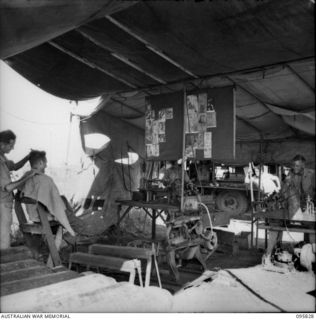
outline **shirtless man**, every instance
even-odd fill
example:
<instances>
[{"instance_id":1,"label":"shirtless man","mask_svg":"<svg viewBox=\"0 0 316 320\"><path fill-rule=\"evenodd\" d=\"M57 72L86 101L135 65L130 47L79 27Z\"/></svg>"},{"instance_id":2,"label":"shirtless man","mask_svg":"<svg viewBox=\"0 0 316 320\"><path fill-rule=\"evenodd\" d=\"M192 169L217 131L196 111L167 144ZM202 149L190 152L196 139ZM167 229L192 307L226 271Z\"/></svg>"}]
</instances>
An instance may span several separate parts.
<instances>
[{"instance_id":1,"label":"shirtless man","mask_svg":"<svg viewBox=\"0 0 316 320\"><path fill-rule=\"evenodd\" d=\"M14 196L12 191L22 185L24 182L35 174L33 171L26 172L22 178L16 181L12 182L10 172L21 169L29 159L29 154L20 161L16 163L7 159L5 155L14 149L14 147L16 140L16 136L11 130L7 130L0 132L0 228L1 226L0 235L0 250L6 249L10 248L10 236L12 220L12 213Z\"/></svg>"}]
</instances>

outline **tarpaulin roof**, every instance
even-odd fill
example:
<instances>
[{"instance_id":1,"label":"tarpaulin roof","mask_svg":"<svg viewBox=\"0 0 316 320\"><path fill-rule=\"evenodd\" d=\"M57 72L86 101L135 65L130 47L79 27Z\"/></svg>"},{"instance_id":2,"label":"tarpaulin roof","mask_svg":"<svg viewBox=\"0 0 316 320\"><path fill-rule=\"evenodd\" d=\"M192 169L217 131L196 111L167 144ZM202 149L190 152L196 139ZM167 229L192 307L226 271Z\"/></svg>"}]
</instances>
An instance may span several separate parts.
<instances>
[{"instance_id":1,"label":"tarpaulin roof","mask_svg":"<svg viewBox=\"0 0 316 320\"><path fill-rule=\"evenodd\" d=\"M48 92L63 98L77 100L87 99L102 95L105 99L104 110L111 115L121 118L138 127L144 128L144 96L151 94L156 94L190 88L215 87L236 84L237 141L272 140L293 138L304 139L313 138L315 134L314 89L315 68L314 63L314 0L287 0L207 1L203 2L185 1L142 1L138 2L101 0L83 1L34 1L1 1L1 57L13 68L32 82Z\"/></svg>"},{"instance_id":2,"label":"tarpaulin roof","mask_svg":"<svg viewBox=\"0 0 316 320\"><path fill-rule=\"evenodd\" d=\"M314 0L273 0L153 1L77 0L1 0L0 5L0 57L21 75L48 92L65 99L80 100L103 96L102 109L81 123L81 134L107 134L111 140L109 146L95 157L95 165L99 168L96 178L94 170L89 174L95 178L88 194L106 198L103 212L99 219L93 216L90 221L103 230L115 221L116 213L115 199L126 196L130 198L130 191L136 190L140 179L140 161L127 169L113 161L132 148L140 155L142 162L144 152L143 135L144 129L145 96L176 91L212 87L236 86L236 163L242 164L257 160L268 162L287 162L297 153L303 154L314 165L315 108L314 93L315 84L314 47Z\"/></svg>"}]
</instances>

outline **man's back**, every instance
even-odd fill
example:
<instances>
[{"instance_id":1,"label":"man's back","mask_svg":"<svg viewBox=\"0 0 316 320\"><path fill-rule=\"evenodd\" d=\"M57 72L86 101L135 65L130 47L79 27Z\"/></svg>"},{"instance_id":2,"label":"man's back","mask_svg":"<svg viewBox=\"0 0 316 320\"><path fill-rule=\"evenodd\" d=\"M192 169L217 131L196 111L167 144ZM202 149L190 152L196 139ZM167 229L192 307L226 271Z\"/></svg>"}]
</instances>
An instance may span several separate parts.
<instances>
[{"instance_id":1,"label":"man's back","mask_svg":"<svg viewBox=\"0 0 316 320\"><path fill-rule=\"evenodd\" d=\"M40 202L47 208L48 212L56 218L65 228L69 232L74 235L75 234L69 223L67 216L65 212L66 207L60 196L58 189L54 182L52 178L47 175L43 173L39 173L34 176L27 181L22 189L21 189L23 196L27 197ZM28 214L30 215L30 219L37 220L38 218L36 213L34 213L34 207Z\"/></svg>"}]
</instances>

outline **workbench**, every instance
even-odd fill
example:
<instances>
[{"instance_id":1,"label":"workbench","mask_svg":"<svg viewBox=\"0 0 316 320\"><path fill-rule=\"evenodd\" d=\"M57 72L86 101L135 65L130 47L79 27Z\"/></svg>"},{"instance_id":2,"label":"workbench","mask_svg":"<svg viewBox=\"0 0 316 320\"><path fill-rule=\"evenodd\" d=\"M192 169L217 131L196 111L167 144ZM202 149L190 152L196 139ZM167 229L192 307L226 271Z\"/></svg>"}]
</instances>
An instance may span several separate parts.
<instances>
[{"instance_id":1,"label":"workbench","mask_svg":"<svg viewBox=\"0 0 316 320\"><path fill-rule=\"evenodd\" d=\"M254 238L253 231L253 224L256 224L256 248L258 245L258 233L260 229L265 230L265 248L267 248L268 231L284 231L291 232L304 233L304 240L308 240L307 238L309 234L316 234L316 225L315 216L306 216L306 218L303 217L298 220L294 219L290 219L287 209L278 209L278 210L253 213L252 218L252 239Z\"/></svg>"},{"instance_id":2,"label":"workbench","mask_svg":"<svg viewBox=\"0 0 316 320\"><path fill-rule=\"evenodd\" d=\"M159 216L166 223L166 219L161 215L164 211L168 217L173 212L180 210L178 206L172 205L166 203L153 201L147 201L149 202L144 201L124 200L116 200L116 203L118 203L117 216L118 217L117 224L118 228L120 223L126 216L131 210L133 208L138 208L143 209L146 214L151 218L152 222L152 240L155 241L156 239L156 220ZM121 215L122 207L127 207Z\"/></svg>"}]
</instances>

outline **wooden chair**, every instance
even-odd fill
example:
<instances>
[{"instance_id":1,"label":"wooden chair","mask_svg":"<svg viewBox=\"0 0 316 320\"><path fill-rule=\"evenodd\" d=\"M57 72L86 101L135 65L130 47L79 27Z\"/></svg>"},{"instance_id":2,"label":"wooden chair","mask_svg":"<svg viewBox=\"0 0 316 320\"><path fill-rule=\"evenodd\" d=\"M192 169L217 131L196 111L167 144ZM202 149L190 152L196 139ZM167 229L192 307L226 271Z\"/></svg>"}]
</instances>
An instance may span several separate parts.
<instances>
[{"instance_id":1,"label":"wooden chair","mask_svg":"<svg viewBox=\"0 0 316 320\"><path fill-rule=\"evenodd\" d=\"M33 239L33 235L37 235L36 234L44 236L47 242L50 254L47 262L47 266L52 267L56 267L61 265L61 259L58 251L60 247L62 239L62 226L56 221L48 221L48 213L46 208L41 203L29 198L21 197L21 195L18 191L15 198L15 210L20 227L21 232L22 232L27 245L31 246ZM38 206L36 208L40 221L41 222L37 223L28 222L23 208L21 203L30 204L34 204ZM57 228L57 231L55 237L52 231L53 227Z\"/></svg>"}]
</instances>

